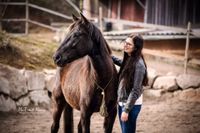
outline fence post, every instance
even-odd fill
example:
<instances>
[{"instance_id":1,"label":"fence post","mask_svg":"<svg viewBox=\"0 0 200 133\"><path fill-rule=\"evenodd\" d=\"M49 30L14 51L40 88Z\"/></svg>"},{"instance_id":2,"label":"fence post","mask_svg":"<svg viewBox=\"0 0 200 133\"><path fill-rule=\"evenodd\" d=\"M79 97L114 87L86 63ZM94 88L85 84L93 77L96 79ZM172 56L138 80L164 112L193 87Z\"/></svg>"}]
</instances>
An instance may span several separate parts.
<instances>
[{"instance_id":1,"label":"fence post","mask_svg":"<svg viewBox=\"0 0 200 133\"><path fill-rule=\"evenodd\" d=\"M189 38L191 30L191 24L192 23L188 22L187 29L187 34L186 43L185 52L184 65L184 74L187 74L187 70L188 58L189 42Z\"/></svg>"},{"instance_id":2,"label":"fence post","mask_svg":"<svg viewBox=\"0 0 200 133\"><path fill-rule=\"evenodd\" d=\"M2 31L2 21L0 21L0 31ZM2 19L1 16L0 19Z\"/></svg>"},{"instance_id":3,"label":"fence post","mask_svg":"<svg viewBox=\"0 0 200 133\"><path fill-rule=\"evenodd\" d=\"M102 7L99 7L99 21L100 27L100 31L103 32L103 16Z\"/></svg>"},{"instance_id":4,"label":"fence post","mask_svg":"<svg viewBox=\"0 0 200 133\"><path fill-rule=\"evenodd\" d=\"M25 29L25 34L28 35L29 31L29 21L28 23L29 19L29 4L28 6L29 2L30 1L26 0L26 16Z\"/></svg>"}]
</instances>

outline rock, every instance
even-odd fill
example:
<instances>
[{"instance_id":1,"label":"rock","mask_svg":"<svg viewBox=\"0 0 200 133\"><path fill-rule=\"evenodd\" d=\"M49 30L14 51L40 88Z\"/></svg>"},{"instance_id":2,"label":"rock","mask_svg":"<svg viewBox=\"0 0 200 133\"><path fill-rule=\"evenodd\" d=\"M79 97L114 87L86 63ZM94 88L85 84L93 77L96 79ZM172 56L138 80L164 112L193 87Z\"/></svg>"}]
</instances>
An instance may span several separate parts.
<instances>
[{"instance_id":1,"label":"rock","mask_svg":"<svg viewBox=\"0 0 200 133\"><path fill-rule=\"evenodd\" d=\"M160 97L162 94L162 90L158 90L149 89L145 90L143 91L145 92L143 92L145 96L150 97Z\"/></svg>"},{"instance_id":2,"label":"rock","mask_svg":"<svg viewBox=\"0 0 200 133\"><path fill-rule=\"evenodd\" d=\"M15 100L12 100L9 96L5 96L1 94L0 95L0 111L5 112L16 111L16 105L14 101Z\"/></svg>"},{"instance_id":3,"label":"rock","mask_svg":"<svg viewBox=\"0 0 200 133\"><path fill-rule=\"evenodd\" d=\"M165 75L168 76L177 76L177 74L173 72L169 72Z\"/></svg>"},{"instance_id":4,"label":"rock","mask_svg":"<svg viewBox=\"0 0 200 133\"><path fill-rule=\"evenodd\" d=\"M200 102L200 89L196 89L190 88L185 90L184 89L181 93L180 92L178 96L180 100L186 101L189 102Z\"/></svg>"},{"instance_id":5,"label":"rock","mask_svg":"<svg viewBox=\"0 0 200 133\"><path fill-rule=\"evenodd\" d=\"M50 106L50 97L49 99L47 91L43 90L34 90L36 91L31 91L29 94L30 99L32 103L36 106L44 107L44 108L48 109Z\"/></svg>"},{"instance_id":6,"label":"rock","mask_svg":"<svg viewBox=\"0 0 200 133\"><path fill-rule=\"evenodd\" d=\"M2 77L0 77L0 93L7 94L5 95L10 95L10 88L11 88L9 83L8 80Z\"/></svg>"},{"instance_id":7,"label":"rock","mask_svg":"<svg viewBox=\"0 0 200 133\"><path fill-rule=\"evenodd\" d=\"M44 69L43 71L46 76L46 74L49 75L56 75L56 69Z\"/></svg>"},{"instance_id":8,"label":"rock","mask_svg":"<svg viewBox=\"0 0 200 133\"><path fill-rule=\"evenodd\" d=\"M163 77L158 77L155 81L153 85L153 88L158 89L162 89L164 92L164 90L167 91L174 91L178 89L178 85L176 83L175 77L176 78L175 76L161 76Z\"/></svg>"},{"instance_id":9,"label":"rock","mask_svg":"<svg viewBox=\"0 0 200 133\"><path fill-rule=\"evenodd\" d=\"M30 104L30 100L28 96L25 96L16 101L16 105L19 106L28 106Z\"/></svg>"},{"instance_id":10,"label":"rock","mask_svg":"<svg viewBox=\"0 0 200 133\"><path fill-rule=\"evenodd\" d=\"M26 71L25 74L26 80L27 78L27 83L28 89L29 91L34 90L43 90L45 87L45 75L41 72Z\"/></svg>"},{"instance_id":11,"label":"rock","mask_svg":"<svg viewBox=\"0 0 200 133\"><path fill-rule=\"evenodd\" d=\"M182 91L183 90L176 90L178 91L174 91L173 94L174 97L178 97Z\"/></svg>"},{"instance_id":12,"label":"rock","mask_svg":"<svg viewBox=\"0 0 200 133\"><path fill-rule=\"evenodd\" d=\"M22 73L19 72L19 70L11 67L0 64L0 77L1 77L7 80L9 83L10 97L13 99L18 99L19 97L24 95L28 93L26 82L26 80Z\"/></svg>"},{"instance_id":13,"label":"rock","mask_svg":"<svg viewBox=\"0 0 200 133\"><path fill-rule=\"evenodd\" d=\"M194 75L182 74L180 75L176 78L176 79L178 86L179 86L183 89L192 88L196 88L200 87L200 76Z\"/></svg>"},{"instance_id":14,"label":"rock","mask_svg":"<svg viewBox=\"0 0 200 133\"><path fill-rule=\"evenodd\" d=\"M151 68L148 68L148 76L149 82L148 83L150 87L152 87L155 80L158 76L159 75L155 72L157 71Z\"/></svg>"},{"instance_id":15,"label":"rock","mask_svg":"<svg viewBox=\"0 0 200 133\"><path fill-rule=\"evenodd\" d=\"M55 81L56 79L55 75L46 75L45 78L45 86L47 87L45 87L48 91L52 92L55 85Z\"/></svg>"}]
</instances>

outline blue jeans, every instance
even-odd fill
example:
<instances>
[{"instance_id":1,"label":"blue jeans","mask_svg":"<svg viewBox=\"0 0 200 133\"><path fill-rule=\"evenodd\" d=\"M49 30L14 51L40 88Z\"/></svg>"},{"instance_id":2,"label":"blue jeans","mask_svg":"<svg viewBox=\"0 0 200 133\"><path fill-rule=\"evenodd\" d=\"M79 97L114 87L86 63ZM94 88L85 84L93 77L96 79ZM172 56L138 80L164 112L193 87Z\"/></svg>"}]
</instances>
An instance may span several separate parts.
<instances>
[{"instance_id":1,"label":"blue jeans","mask_svg":"<svg viewBox=\"0 0 200 133\"><path fill-rule=\"evenodd\" d=\"M138 115L141 109L141 105L134 105L134 106L129 113L128 120L129 121L123 122L121 121L121 117L123 106L118 106L118 114L121 127L122 133L135 133L136 131L136 123Z\"/></svg>"}]
</instances>

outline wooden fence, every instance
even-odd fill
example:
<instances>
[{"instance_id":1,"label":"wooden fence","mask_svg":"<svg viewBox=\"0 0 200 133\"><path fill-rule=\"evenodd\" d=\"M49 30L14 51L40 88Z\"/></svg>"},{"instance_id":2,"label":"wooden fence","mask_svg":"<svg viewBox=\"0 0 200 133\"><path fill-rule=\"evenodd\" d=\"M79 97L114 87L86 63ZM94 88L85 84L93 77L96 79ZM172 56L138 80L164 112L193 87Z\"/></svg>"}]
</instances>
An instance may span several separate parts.
<instances>
[{"instance_id":1,"label":"wooden fence","mask_svg":"<svg viewBox=\"0 0 200 133\"><path fill-rule=\"evenodd\" d=\"M33 8L49 13L63 18L69 20L73 19L71 18L73 17L70 17L61 13L55 11L42 7L39 6L28 2L30 1L28 0L24 1L26 2L0 2L0 5L10 5L21 6L25 6L25 18L21 19L3 19L2 17L1 21L8 21L21 22L25 22L25 34L27 35L29 32L29 23L31 23L42 27L47 28L54 31L57 31L58 29L49 25L45 24L35 21L31 20L29 17L29 9L30 7Z\"/></svg>"}]
</instances>

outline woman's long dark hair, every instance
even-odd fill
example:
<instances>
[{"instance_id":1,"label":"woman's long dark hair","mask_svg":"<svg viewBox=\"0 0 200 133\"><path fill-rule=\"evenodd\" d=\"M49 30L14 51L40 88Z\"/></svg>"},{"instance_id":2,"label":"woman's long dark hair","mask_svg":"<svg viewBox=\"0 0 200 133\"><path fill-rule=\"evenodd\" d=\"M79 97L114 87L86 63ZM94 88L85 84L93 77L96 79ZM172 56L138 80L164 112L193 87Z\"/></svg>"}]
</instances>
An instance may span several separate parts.
<instances>
[{"instance_id":1,"label":"woman's long dark hair","mask_svg":"<svg viewBox=\"0 0 200 133\"><path fill-rule=\"evenodd\" d=\"M141 35L131 35L128 37L132 38L134 46L133 52L132 52L130 57L125 51L124 54L122 65L119 72L119 80L121 81L123 78L123 88L127 89L131 89L131 88L133 85L134 76L133 76L135 72L135 68L136 64L140 58L140 56L143 60L146 68L147 68L146 63L143 56L142 52L143 46L143 37L142 39ZM147 71L146 70L143 81L143 85L146 86L148 83Z\"/></svg>"}]
</instances>

